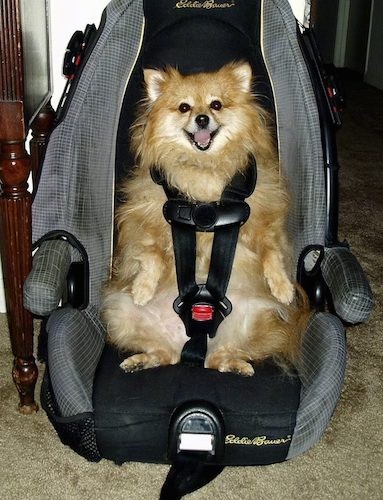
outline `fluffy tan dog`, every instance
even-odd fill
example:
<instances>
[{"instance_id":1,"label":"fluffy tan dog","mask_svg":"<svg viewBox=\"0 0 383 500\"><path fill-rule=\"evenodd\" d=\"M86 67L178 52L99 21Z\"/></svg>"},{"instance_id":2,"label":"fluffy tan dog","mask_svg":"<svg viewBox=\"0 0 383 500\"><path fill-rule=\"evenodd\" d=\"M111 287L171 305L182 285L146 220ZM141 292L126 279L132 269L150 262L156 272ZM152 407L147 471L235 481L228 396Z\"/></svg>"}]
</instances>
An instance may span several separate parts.
<instances>
[{"instance_id":1,"label":"fluffy tan dog","mask_svg":"<svg viewBox=\"0 0 383 500\"><path fill-rule=\"evenodd\" d=\"M178 295L170 225L163 219L162 208L166 200L163 188L151 180L150 168L154 165L161 169L168 182L193 201L208 202L219 200L223 190L237 172L245 170L251 157L256 157L258 176L255 192L247 199L251 209L250 219L241 227L227 295L233 305L233 311L221 324L214 339L209 340L205 367L248 375L255 373L251 363L273 357L293 362L298 353L302 334L309 318L309 312L303 292L292 283L293 269L284 221L288 210L288 197L279 174L279 167L271 134L268 128L268 117L251 94L252 76L248 63L232 63L215 72L183 76L173 68L165 71L147 69L144 73L147 97L141 106L139 117L132 129L132 142L137 165L122 187L125 199L117 214L118 243L115 254L112 278L106 290L103 308L103 317L107 327L110 341L122 350L136 353L126 358L120 366L127 371L178 363L182 349L187 339L182 321L173 310L172 303ZM196 283L205 282L208 271L212 239L212 233L197 233Z\"/></svg>"}]
</instances>

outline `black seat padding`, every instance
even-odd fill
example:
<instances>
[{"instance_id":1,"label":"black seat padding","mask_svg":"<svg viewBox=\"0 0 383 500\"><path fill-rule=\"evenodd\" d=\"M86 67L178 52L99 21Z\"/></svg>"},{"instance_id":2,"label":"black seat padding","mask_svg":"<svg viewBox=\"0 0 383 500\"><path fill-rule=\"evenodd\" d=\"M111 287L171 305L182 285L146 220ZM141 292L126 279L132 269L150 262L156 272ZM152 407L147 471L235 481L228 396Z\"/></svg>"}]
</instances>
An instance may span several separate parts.
<instances>
[{"instance_id":1,"label":"black seat padding","mask_svg":"<svg viewBox=\"0 0 383 500\"><path fill-rule=\"evenodd\" d=\"M187 401L212 401L220 410L224 418L226 440L224 465L261 465L282 461L286 459L295 425L295 419L300 397L300 382L298 377L285 375L271 361L257 367L255 375L249 378L213 370L177 365L146 370L127 374L118 365L126 356L108 345L104 350L96 375L93 395L97 444L101 455L116 462L135 461L166 463L167 459L169 424L174 410Z\"/></svg>"}]
</instances>

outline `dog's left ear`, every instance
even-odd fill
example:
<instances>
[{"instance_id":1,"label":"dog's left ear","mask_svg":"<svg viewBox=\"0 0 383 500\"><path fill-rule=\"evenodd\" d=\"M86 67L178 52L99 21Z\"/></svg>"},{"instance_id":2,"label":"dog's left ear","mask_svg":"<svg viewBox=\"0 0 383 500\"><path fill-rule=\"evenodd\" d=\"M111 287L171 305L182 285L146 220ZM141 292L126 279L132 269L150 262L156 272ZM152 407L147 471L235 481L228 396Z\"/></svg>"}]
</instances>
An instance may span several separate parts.
<instances>
[{"instance_id":1,"label":"dog's left ear","mask_svg":"<svg viewBox=\"0 0 383 500\"><path fill-rule=\"evenodd\" d=\"M240 85L240 89L244 92L247 93L251 92L252 78L252 71L250 65L245 62L243 63L239 63L233 66L233 73Z\"/></svg>"},{"instance_id":2,"label":"dog's left ear","mask_svg":"<svg viewBox=\"0 0 383 500\"><path fill-rule=\"evenodd\" d=\"M147 94L151 102L153 102L158 99L162 92L162 86L165 80L165 76L166 76L164 72L160 70L150 69L144 69L144 82L145 80Z\"/></svg>"}]
</instances>

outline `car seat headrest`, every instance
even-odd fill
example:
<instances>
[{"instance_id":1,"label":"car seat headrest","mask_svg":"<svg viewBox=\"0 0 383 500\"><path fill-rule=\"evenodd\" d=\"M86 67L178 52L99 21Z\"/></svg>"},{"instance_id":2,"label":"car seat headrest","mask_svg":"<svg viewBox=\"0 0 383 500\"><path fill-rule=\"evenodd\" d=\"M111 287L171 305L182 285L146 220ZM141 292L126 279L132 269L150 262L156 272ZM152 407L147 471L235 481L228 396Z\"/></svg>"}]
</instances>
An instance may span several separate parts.
<instances>
[{"instance_id":1,"label":"car seat headrest","mask_svg":"<svg viewBox=\"0 0 383 500\"><path fill-rule=\"evenodd\" d=\"M143 67L162 68L168 65L175 67L183 74L215 71L230 61L243 60L252 61L254 57L254 48L256 36L259 29L258 22L259 0L249 0L240 4L235 0L182 1L172 0L145 0L144 5L145 17L147 21L145 32L145 49L143 55Z\"/></svg>"},{"instance_id":2,"label":"car seat headrest","mask_svg":"<svg viewBox=\"0 0 383 500\"><path fill-rule=\"evenodd\" d=\"M196 17L179 22L159 32L147 43L143 57L143 67L150 68L163 68L168 65L177 68L181 73L186 75L201 72L209 72L217 70L227 63L239 60L252 60L252 46L249 39L240 31L221 21L213 19Z\"/></svg>"}]
</instances>

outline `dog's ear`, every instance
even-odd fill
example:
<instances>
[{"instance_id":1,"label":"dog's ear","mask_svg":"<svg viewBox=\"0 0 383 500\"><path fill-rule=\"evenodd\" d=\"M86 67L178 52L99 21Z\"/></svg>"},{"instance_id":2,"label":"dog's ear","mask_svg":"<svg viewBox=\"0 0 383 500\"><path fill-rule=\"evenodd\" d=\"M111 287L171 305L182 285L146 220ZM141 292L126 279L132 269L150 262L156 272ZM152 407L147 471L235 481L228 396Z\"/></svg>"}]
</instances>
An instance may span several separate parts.
<instances>
[{"instance_id":1,"label":"dog's ear","mask_svg":"<svg viewBox=\"0 0 383 500\"><path fill-rule=\"evenodd\" d=\"M240 88L243 92L247 93L251 92L252 78L252 71L250 65L246 62L242 63L238 63L233 66L233 73L240 85Z\"/></svg>"},{"instance_id":2,"label":"dog's ear","mask_svg":"<svg viewBox=\"0 0 383 500\"><path fill-rule=\"evenodd\" d=\"M166 75L164 71L152 69L144 69L144 80L146 85L146 89L148 97L152 102L156 101L159 96L161 95L162 91L162 85L166 79Z\"/></svg>"}]
</instances>

